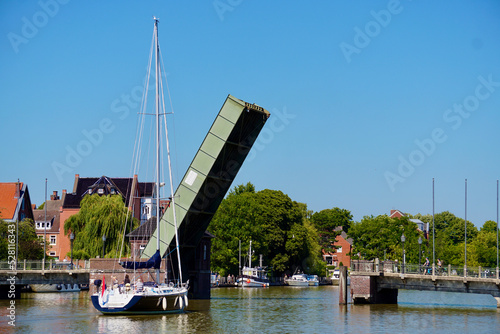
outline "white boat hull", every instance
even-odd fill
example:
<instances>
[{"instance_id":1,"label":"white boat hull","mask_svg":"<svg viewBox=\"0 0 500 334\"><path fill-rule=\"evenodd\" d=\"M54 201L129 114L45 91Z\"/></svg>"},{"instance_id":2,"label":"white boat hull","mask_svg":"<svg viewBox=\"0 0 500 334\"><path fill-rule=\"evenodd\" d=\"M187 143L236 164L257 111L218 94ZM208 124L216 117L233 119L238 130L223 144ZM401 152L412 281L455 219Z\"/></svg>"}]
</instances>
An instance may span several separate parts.
<instances>
[{"instance_id":1,"label":"white boat hull","mask_svg":"<svg viewBox=\"0 0 500 334\"><path fill-rule=\"evenodd\" d=\"M309 286L309 282L307 281L294 280L290 279L285 281L289 286L305 286L303 287Z\"/></svg>"},{"instance_id":2,"label":"white boat hull","mask_svg":"<svg viewBox=\"0 0 500 334\"><path fill-rule=\"evenodd\" d=\"M30 286L33 292L41 293L44 292L78 292L81 290L79 285L77 284L32 284Z\"/></svg>"},{"instance_id":3,"label":"white boat hull","mask_svg":"<svg viewBox=\"0 0 500 334\"><path fill-rule=\"evenodd\" d=\"M117 290L106 290L104 293L100 292L96 293L91 296L92 303L97 310L104 314L114 315L133 314L152 314L175 313L183 312L188 305L187 287L177 288L167 287L159 286L161 287L147 288L141 292L130 291L121 293Z\"/></svg>"},{"instance_id":4,"label":"white boat hull","mask_svg":"<svg viewBox=\"0 0 500 334\"><path fill-rule=\"evenodd\" d=\"M317 286L319 285L319 281L316 277L312 275L310 276L303 274L294 274L291 279L286 279L284 282L290 286Z\"/></svg>"},{"instance_id":5,"label":"white boat hull","mask_svg":"<svg viewBox=\"0 0 500 334\"><path fill-rule=\"evenodd\" d=\"M241 286L244 287L269 287L269 283L267 282L263 282L252 279L246 278L248 279L242 279L242 283Z\"/></svg>"}]
</instances>

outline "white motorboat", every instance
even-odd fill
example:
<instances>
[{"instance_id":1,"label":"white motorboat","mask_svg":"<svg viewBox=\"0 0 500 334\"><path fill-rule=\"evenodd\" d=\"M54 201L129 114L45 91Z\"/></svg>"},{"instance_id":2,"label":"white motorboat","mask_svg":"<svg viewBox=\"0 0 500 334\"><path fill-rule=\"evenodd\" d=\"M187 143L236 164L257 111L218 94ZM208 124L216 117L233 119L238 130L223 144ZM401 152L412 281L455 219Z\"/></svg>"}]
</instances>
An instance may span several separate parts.
<instances>
[{"instance_id":1,"label":"white motorboat","mask_svg":"<svg viewBox=\"0 0 500 334\"><path fill-rule=\"evenodd\" d=\"M263 267L261 262L259 267L252 267L251 258L252 252L251 247L252 241L250 241L249 254L249 266L244 266L242 270L242 275L239 279L239 282L242 287L269 287L270 283L269 279L267 279L266 275L266 271L264 267Z\"/></svg>"}]
</instances>

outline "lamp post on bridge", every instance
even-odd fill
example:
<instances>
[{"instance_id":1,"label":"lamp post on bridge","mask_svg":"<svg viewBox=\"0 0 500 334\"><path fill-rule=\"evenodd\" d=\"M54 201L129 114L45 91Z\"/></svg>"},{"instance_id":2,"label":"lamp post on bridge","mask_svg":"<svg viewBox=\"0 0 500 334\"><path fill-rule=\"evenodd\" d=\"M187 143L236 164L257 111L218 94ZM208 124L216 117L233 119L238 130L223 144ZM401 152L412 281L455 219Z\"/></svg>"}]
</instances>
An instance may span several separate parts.
<instances>
[{"instance_id":1,"label":"lamp post on bridge","mask_svg":"<svg viewBox=\"0 0 500 334\"><path fill-rule=\"evenodd\" d=\"M404 232L401 237L401 239L403 247L403 265L402 272L404 275L405 271L405 246L404 248L405 239Z\"/></svg>"},{"instance_id":2,"label":"lamp post on bridge","mask_svg":"<svg viewBox=\"0 0 500 334\"><path fill-rule=\"evenodd\" d=\"M103 243L102 258L104 258L105 253L105 249L106 235L103 235L102 238Z\"/></svg>"},{"instance_id":3,"label":"lamp post on bridge","mask_svg":"<svg viewBox=\"0 0 500 334\"><path fill-rule=\"evenodd\" d=\"M75 237L74 233L72 231L70 235L71 251L71 259L70 266L72 270L73 268L73 244Z\"/></svg>"},{"instance_id":4,"label":"lamp post on bridge","mask_svg":"<svg viewBox=\"0 0 500 334\"><path fill-rule=\"evenodd\" d=\"M421 251L422 239L419 235L418 241L419 247L419 268L418 270L420 275L421 267L421 253L422 255Z\"/></svg>"}]
</instances>

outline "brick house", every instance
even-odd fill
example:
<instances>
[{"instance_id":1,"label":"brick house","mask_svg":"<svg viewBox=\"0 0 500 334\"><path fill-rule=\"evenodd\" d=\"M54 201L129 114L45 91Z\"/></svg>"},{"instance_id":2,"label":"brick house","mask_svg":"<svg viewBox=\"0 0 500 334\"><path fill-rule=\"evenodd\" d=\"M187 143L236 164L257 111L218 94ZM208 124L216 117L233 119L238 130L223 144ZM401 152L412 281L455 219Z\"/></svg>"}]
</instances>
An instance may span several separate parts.
<instances>
[{"instance_id":1,"label":"brick house","mask_svg":"<svg viewBox=\"0 0 500 334\"><path fill-rule=\"evenodd\" d=\"M323 254L323 258L327 265L332 265L338 267L341 263L345 266L350 267L350 254L352 249L353 239L348 237L346 233L342 229L342 227L337 227L334 231L341 231L341 234L337 236L333 246L338 247L333 253L327 253Z\"/></svg>"},{"instance_id":2,"label":"brick house","mask_svg":"<svg viewBox=\"0 0 500 334\"><path fill-rule=\"evenodd\" d=\"M56 243L57 254L60 260L68 259L67 255L71 250L71 245L69 235L64 235L64 224L68 218L80 211L80 203L84 196L88 194L109 195L121 195L128 208L133 212L133 216L139 220L143 224L150 218L155 211L152 200L154 189L154 183L148 182L138 182L137 174L132 178L112 178L105 176L84 178L76 174L72 192L67 194L64 189L60 215L59 237Z\"/></svg>"},{"instance_id":3,"label":"brick house","mask_svg":"<svg viewBox=\"0 0 500 334\"><path fill-rule=\"evenodd\" d=\"M61 222L60 217L62 205L66 192L64 189L62 200L58 195L57 191L54 191L49 200L46 201L44 208L39 210L35 209L33 211L35 223L36 235L42 240L46 237L46 255L53 257L59 257L60 253L59 244L59 235L64 233L64 229L60 230L61 227L60 222Z\"/></svg>"},{"instance_id":4,"label":"brick house","mask_svg":"<svg viewBox=\"0 0 500 334\"><path fill-rule=\"evenodd\" d=\"M424 238L428 239L429 233L429 224L425 223L418 219L408 219L412 222L416 224L418 230L424 233ZM390 212L390 218L398 218L407 217L405 216L407 215L399 210L392 209Z\"/></svg>"}]
</instances>

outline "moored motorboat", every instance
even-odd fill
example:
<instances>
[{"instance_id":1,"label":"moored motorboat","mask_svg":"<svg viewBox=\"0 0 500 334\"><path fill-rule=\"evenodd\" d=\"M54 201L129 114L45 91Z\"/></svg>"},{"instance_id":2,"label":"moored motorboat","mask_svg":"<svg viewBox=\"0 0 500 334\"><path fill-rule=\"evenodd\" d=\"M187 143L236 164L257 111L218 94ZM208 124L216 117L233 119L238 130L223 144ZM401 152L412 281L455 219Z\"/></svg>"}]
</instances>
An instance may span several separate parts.
<instances>
[{"instance_id":1,"label":"moored motorboat","mask_svg":"<svg viewBox=\"0 0 500 334\"><path fill-rule=\"evenodd\" d=\"M290 278L285 279L285 284L289 285L290 286L318 286L319 284L319 279L317 275L306 275L305 273L301 273L296 271L294 275Z\"/></svg>"},{"instance_id":2,"label":"moored motorboat","mask_svg":"<svg viewBox=\"0 0 500 334\"><path fill-rule=\"evenodd\" d=\"M242 270L242 274L238 281L240 286L245 287L269 287L270 283L269 279L266 277L267 273L265 269L262 265L262 255L261 258L261 262L259 267L252 267L251 261L252 251L251 249L252 241L250 241L249 252L249 266L244 266Z\"/></svg>"},{"instance_id":3,"label":"moored motorboat","mask_svg":"<svg viewBox=\"0 0 500 334\"><path fill-rule=\"evenodd\" d=\"M307 275L307 279L309 284L307 285L312 286L318 286L319 284L319 279L317 275Z\"/></svg>"},{"instance_id":4,"label":"moored motorboat","mask_svg":"<svg viewBox=\"0 0 500 334\"><path fill-rule=\"evenodd\" d=\"M302 273L296 273L298 274L294 274L291 278L285 279L285 283L290 286L309 286L309 283L307 279L307 275Z\"/></svg>"}]
</instances>

